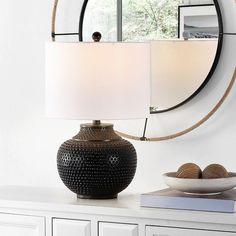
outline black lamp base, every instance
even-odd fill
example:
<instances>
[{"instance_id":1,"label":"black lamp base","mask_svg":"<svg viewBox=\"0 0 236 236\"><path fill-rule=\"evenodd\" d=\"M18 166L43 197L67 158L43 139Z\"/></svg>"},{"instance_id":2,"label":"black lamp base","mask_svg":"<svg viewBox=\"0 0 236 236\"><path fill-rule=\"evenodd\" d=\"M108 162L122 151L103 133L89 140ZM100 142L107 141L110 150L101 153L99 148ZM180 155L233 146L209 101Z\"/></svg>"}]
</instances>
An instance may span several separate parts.
<instances>
[{"instance_id":1,"label":"black lamp base","mask_svg":"<svg viewBox=\"0 0 236 236\"><path fill-rule=\"evenodd\" d=\"M114 132L112 124L101 124L97 121L92 124L82 124L80 132L76 136L62 144L58 151L57 160L58 171L61 178L65 185L72 191L77 194L78 198L89 199L109 199L116 198L118 193L125 189L131 182L135 174L137 163L136 151L131 143L123 139Z\"/></svg>"}]
</instances>

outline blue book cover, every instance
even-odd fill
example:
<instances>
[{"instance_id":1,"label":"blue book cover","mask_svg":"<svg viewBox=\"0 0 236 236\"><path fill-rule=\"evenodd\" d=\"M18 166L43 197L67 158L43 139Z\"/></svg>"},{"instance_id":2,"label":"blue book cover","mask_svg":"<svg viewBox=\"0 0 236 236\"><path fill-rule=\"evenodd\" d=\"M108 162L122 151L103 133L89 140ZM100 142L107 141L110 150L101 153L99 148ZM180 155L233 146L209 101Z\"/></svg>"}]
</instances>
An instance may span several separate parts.
<instances>
[{"instance_id":1,"label":"blue book cover","mask_svg":"<svg viewBox=\"0 0 236 236\"><path fill-rule=\"evenodd\" d=\"M140 203L141 207L165 208L170 209L178 209L189 210L204 211L221 212L232 213L235 211L236 191L235 189L229 190L216 195L194 195L188 194L168 188L169 189L165 189L149 193L141 194Z\"/></svg>"}]
</instances>

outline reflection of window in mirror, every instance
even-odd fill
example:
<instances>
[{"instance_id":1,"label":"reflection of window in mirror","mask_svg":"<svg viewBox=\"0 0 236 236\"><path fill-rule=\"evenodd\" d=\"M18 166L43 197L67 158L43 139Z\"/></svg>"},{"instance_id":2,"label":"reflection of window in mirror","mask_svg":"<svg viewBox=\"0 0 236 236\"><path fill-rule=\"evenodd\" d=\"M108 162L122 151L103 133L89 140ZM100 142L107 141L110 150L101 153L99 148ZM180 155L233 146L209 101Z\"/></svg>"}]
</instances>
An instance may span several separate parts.
<instances>
[{"instance_id":1,"label":"reflection of window in mirror","mask_svg":"<svg viewBox=\"0 0 236 236\"><path fill-rule=\"evenodd\" d=\"M108 0L90 0L88 3L84 20L84 41L91 41L91 36L94 31L98 31L102 33L103 37L103 41L116 41L117 38L117 14L122 18L122 24L118 25L121 28L123 41L135 41L177 38L178 36L178 5L183 4L183 0ZM122 4L122 10L116 6L119 2Z\"/></svg>"},{"instance_id":2,"label":"reflection of window in mirror","mask_svg":"<svg viewBox=\"0 0 236 236\"><path fill-rule=\"evenodd\" d=\"M179 6L210 4L213 4L213 0L98 0L100 1L93 0L89 0L88 3L84 20L84 41L92 41L91 36L93 32L97 31L101 32L103 36L102 41L116 41L118 37L124 41L135 41L167 39L175 39L182 36L179 31L179 27L181 27L178 17L178 10ZM185 18L191 22L197 17L204 21L203 17L213 17L213 16L186 15ZM216 11L212 20L217 23ZM193 9L191 14L195 14L194 11L198 9ZM117 36L117 32L122 32L121 34ZM122 19L120 23L116 19ZM191 12L190 7L187 11ZM180 29L181 32L186 29ZM120 5L121 7L116 7Z\"/></svg>"}]
</instances>

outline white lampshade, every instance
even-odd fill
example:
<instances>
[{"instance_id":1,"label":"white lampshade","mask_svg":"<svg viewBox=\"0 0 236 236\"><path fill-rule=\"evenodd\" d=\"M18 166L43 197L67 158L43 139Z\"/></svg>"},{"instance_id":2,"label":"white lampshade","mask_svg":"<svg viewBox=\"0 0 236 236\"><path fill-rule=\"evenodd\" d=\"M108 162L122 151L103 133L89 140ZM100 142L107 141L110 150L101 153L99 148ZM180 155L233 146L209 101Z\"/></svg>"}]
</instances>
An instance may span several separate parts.
<instances>
[{"instance_id":1,"label":"white lampshade","mask_svg":"<svg viewBox=\"0 0 236 236\"><path fill-rule=\"evenodd\" d=\"M58 118L90 120L119 119L130 119L143 118L149 116L150 98L150 45L146 43L65 43L52 42L46 44L46 116Z\"/></svg>"},{"instance_id":2,"label":"white lampshade","mask_svg":"<svg viewBox=\"0 0 236 236\"><path fill-rule=\"evenodd\" d=\"M152 76L151 89L151 106L157 107L160 109L166 109L174 106L184 101L190 96L199 88L206 78L213 64L217 48L218 40L206 40L168 40L152 41L151 44Z\"/></svg>"}]
</instances>

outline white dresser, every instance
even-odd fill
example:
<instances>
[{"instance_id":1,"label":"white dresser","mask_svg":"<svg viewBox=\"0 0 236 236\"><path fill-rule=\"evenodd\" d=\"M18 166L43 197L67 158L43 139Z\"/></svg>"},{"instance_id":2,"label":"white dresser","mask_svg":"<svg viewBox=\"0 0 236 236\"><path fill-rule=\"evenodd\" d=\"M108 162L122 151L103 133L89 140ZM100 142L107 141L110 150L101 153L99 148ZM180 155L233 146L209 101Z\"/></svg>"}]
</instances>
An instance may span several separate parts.
<instances>
[{"instance_id":1,"label":"white dresser","mask_svg":"<svg viewBox=\"0 0 236 236\"><path fill-rule=\"evenodd\" d=\"M160 209L143 208L139 207L139 195L130 195L120 194L118 199L112 200L78 200L74 194L65 189L55 189L7 186L5 187L0 187L0 236L231 236L236 235L236 214L215 213Z\"/></svg>"}]
</instances>

